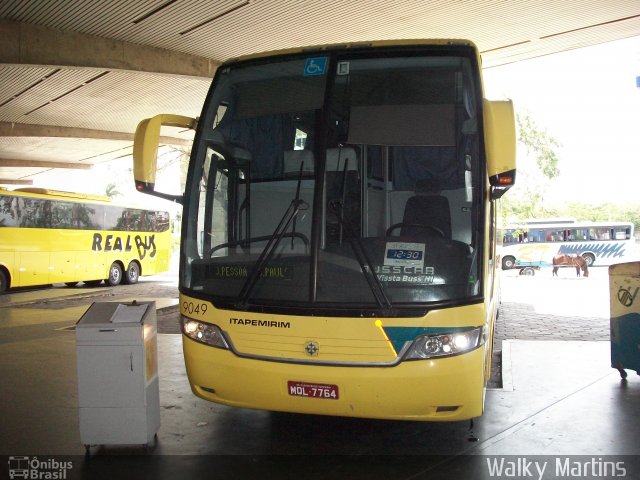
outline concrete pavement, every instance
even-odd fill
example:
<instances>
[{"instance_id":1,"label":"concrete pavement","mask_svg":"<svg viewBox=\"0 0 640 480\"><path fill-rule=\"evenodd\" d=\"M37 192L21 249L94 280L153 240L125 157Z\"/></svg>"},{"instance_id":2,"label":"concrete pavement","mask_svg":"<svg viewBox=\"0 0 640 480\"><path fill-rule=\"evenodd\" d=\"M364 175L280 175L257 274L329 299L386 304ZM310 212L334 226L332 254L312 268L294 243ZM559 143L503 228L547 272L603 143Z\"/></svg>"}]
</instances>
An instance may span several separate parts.
<instances>
[{"instance_id":1,"label":"concrete pavement","mask_svg":"<svg viewBox=\"0 0 640 480\"><path fill-rule=\"evenodd\" d=\"M556 279L542 270L534 277L522 277L503 271L503 303L497 327L498 346L502 347L504 387L487 391L485 415L475 421L473 435L478 441L470 442L469 422L442 424L379 421L284 414L224 407L198 399L190 392L183 365L180 334L158 335L161 419L157 446L139 461L148 478L162 478L192 470L203 474L226 463L225 478L246 478L248 464L252 476L267 474L276 462L280 478L299 478L309 465L330 469L320 478L354 478L350 465L367 478L451 478L457 464L479 455L474 478L492 478L484 460L501 456L581 456L587 460L601 456L621 460L629 473L625 478L640 478L640 467L632 462L640 456L640 378L631 372L625 383L609 364L608 319L608 281L606 269L595 269L588 279L572 277L567 269ZM91 456L111 458L109 465L83 460L84 447L80 444L78 425L75 335L64 328L74 324L80 309L95 301L153 297L173 300L160 311L162 332L177 328L175 280L150 279L136 286L94 289L49 289L39 301L29 291L0 299L0 420L3 426L0 455L68 455L82 470L106 472L116 455L142 452L125 448L94 448ZM47 322L44 311L53 315ZM297 463L291 455L304 458Z\"/></svg>"}]
</instances>

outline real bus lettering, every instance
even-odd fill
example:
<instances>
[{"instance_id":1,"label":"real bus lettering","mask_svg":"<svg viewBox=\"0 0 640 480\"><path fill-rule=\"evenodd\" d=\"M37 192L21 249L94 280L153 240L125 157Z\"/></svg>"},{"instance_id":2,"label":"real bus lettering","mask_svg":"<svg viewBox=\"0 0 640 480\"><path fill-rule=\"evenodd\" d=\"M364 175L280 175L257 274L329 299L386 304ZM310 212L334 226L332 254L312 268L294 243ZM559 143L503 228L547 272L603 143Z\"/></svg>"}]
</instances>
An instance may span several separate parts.
<instances>
[{"instance_id":1,"label":"real bus lettering","mask_svg":"<svg viewBox=\"0 0 640 480\"><path fill-rule=\"evenodd\" d=\"M94 233L92 247L92 251L123 251L128 252L132 250L132 235L127 235L126 237L109 234L104 236L100 233ZM136 235L133 239L137 250L139 259L144 259L148 253L151 258L155 257L157 249L155 242L155 235Z\"/></svg>"},{"instance_id":2,"label":"real bus lettering","mask_svg":"<svg viewBox=\"0 0 640 480\"><path fill-rule=\"evenodd\" d=\"M154 235L146 236L143 237L139 235L136 235L135 240L136 247L138 251L138 255L140 259L143 259L150 250L149 256L153 258L156 253L156 249Z\"/></svg>"}]
</instances>

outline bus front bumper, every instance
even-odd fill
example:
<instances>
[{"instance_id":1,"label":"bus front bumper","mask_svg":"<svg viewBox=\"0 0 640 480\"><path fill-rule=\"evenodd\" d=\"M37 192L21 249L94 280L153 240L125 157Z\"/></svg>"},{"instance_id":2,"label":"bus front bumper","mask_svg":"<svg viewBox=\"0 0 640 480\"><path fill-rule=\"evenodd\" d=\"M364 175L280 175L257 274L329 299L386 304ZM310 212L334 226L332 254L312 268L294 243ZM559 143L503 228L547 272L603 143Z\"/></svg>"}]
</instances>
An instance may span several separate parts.
<instances>
[{"instance_id":1,"label":"bus front bumper","mask_svg":"<svg viewBox=\"0 0 640 480\"><path fill-rule=\"evenodd\" d=\"M188 377L194 394L206 400L230 406L297 413L384 419L434 421L459 421L480 416L483 411L485 378L484 373L485 350L483 346L465 354L439 359L408 361L389 367L369 366L365 367L314 365L262 360L238 357L233 352L197 343L183 335L183 348Z\"/></svg>"}]
</instances>

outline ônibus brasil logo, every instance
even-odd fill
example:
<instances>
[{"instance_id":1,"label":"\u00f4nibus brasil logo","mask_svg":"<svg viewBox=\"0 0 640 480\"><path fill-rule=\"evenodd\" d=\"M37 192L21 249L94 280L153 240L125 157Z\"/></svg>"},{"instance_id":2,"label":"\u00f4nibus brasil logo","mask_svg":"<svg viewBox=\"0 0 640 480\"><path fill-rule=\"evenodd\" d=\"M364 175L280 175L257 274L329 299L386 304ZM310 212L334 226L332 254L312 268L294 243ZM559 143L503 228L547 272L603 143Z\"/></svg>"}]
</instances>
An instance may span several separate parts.
<instances>
[{"instance_id":1,"label":"\u00f4nibus brasil logo","mask_svg":"<svg viewBox=\"0 0 640 480\"><path fill-rule=\"evenodd\" d=\"M62 461L51 458L41 459L35 456L31 457L27 456L9 456L8 463L9 479L16 479L18 478L30 480L63 480L67 479L67 471L73 468L71 461Z\"/></svg>"}]
</instances>

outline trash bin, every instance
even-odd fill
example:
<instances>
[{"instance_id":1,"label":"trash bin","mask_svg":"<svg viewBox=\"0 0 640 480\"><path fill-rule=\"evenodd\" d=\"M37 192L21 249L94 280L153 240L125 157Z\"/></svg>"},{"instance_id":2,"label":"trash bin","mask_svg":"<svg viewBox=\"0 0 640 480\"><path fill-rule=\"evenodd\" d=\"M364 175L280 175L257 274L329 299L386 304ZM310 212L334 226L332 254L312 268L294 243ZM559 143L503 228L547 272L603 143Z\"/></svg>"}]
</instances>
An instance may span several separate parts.
<instances>
[{"instance_id":1,"label":"trash bin","mask_svg":"<svg viewBox=\"0 0 640 480\"><path fill-rule=\"evenodd\" d=\"M611 349L611 366L619 371L623 379L627 377L626 369L635 371L640 375L640 262L629 262L609 266L610 296L610 327Z\"/></svg>"},{"instance_id":2,"label":"trash bin","mask_svg":"<svg viewBox=\"0 0 640 480\"><path fill-rule=\"evenodd\" d=\"M157 362L157 331L155 302L126 303L110 302L97 302L92 304L76 325L76 336L80 438L88 453L90 445L129 445L136 444L148 446L155 438L160 425L159 400L159 386Z\"/></svg>"}]
</instances>

